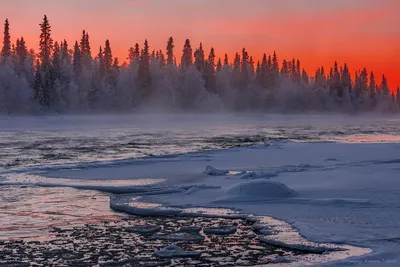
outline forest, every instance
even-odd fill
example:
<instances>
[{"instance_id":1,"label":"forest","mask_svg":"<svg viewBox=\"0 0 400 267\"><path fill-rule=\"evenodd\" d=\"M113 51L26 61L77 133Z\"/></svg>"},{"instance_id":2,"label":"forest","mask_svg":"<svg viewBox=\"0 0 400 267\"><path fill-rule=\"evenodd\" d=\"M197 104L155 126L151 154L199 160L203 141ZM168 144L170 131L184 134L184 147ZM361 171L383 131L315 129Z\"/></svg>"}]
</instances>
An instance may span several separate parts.
<instances>
[{"instance_id":1,"label":"forest","mask_svg":"<svg viewBox=\"0 0 400 267\"><path fill-rule=\"evenodd\" d=\"M0 57L0 114L80 113L103 112L133 112L137 110L162 111L202 111L206 112L229 111L281 112L340 112L349 113L373 111L384 112L398 112L400 104L399 88L389 88L385 75L377 77L365 68L351 73L347 64L341 66L336 62L329 68L320 67L311 74L306 71L298 59L280 59L275 51L258 55L261 60L257 60L244 48L231 59L226 54L218 59L214 48L204 52L202 43L195 46L187 39L183 45L182 49L178 49L172 36L166 42L165 50L151 48L147 40L127 49L127 58L122 62L113 56L111 45L108 39L96 52L92 50L89 33L83 30L81 39L71 44L65 40L53 41L50 20L45 15L40 25L39 48L37 52L28 48L23 37L18 38L12 44L9 20L5 20L3 45Z\"/></svg>"}]
</instances>

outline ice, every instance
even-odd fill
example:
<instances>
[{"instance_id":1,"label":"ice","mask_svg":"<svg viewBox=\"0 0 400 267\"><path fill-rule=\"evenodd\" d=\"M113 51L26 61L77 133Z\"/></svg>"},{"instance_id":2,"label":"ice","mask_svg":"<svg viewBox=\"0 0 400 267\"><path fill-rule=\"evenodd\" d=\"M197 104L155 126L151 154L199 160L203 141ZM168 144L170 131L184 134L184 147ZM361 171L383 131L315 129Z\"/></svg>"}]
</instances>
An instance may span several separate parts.
<instances>
[{"instance_id":1,"label":"ice","mask_svg":"<svg viewBox=\"0 0 400 267\"><path fill-rule=\"evenodd\" d=\"M162 227L158 225L141 225L143 226L139 226L127 227L126 226L125 231L129 232L138 233L144 235L154 234L155 233L161 231Z\"/></svg>"},{"instance_id":2,"label":"ice","mask_svg":"<svg viewBox=\"0 0 400 267\"><path fill-rule=\"evenodd\" d=\"M295 197L295 192L282 183L277 181L263 180L255 180L253 181L240 183L233 186L225 191L222 197L215 201L217 203L245 202L266 201L270 199L285 198Z\"/></svg>"},{"instance_id":3,"label":"ice","mask_svg":"<svg viewBox=\"0 0 400 267\"><path fill-rule=\"evenodd\" d=\"M192 258L196 258L201 256L201 252L193 251L186 251L175 245L171 245L163 249L156 251L155 254L161 258L185 258L187 257Z\"/></svg>"},{"instance_id":4,"label":"ice","mask_svg":"<svg viewBox=\"0 0 400 267\"><path fill-rule=\"evenodd\" d=\"M208 175L217 176L221 176L225 175L229 173L229 171L224 170L220 170L215 168L211 166L207 166L205 172Z\"/></svg>"},{"instance_id":5,"label":"ice","mask_svg":"<svg viewBox=\"0 0 400 267\"><path fill-rule=\"evenodd\" d=\"M202 235L193 233L183 232L175 232L173 233L161 234L156 234L151 237L153 239L159 240L176 241L199 242L204 240L204 238Z\"/></svg>"},{"instance_id":6,"label":"ice","mask_svg":"<svg viewBox=\"0 0 400 267\"><path fill-rule=\"evenodd\" d=\"M232 225L221 225L221 226L209 228L204 228L203 231L205 234L222 235L227 235L235 233L237 229L237 227Z\"/></svg>"},{"instance_id":7,"label":"ice","mask_svg":"<svg viewBox=\"0 0 400 267\"><path fill-rule=\"evenodd\" d=\"M85 162L79 158L72 160L67 164L57 161L57 165L40 165L45 161L37 156L63 144L62 153L68 151L70 144L53 137L60 134L75 122L69 117L57 124L53 118L3 120L0 132L5 140L13 140L13 144L5 142L4 147L11 145L12 151L21 151L24 147L28 158L32 157L40 163L38 167L2 168L0 181L4 184L34 185L52 187L71 187L112 192L110 206L114 210L144 216L225 216L245 218L249 214L276 218L277 222L268 223L260 229L260 234L278 244L312 246L321 242L325 248L329 244L348 248L347 256L335 251L329 261L336 260L332 265L342 265L344 259L352 255L357 262L370 262L367 266L382 266L374 262L385 260L399 262L400 218L399 209L400 189L400 156L399 136L399 120L395 118L354 117L350 118L311 115L306 119L290 116L260 116L257 120L250 117L231 118L228 125L221 119L212 118L212 124L217 130L204 129L201 119L187 120L189 130L177 127L177 123L171 123L174 119L137 120L125 117L123 126L112 117L100 118L88 129L86 123L89 117L82 117L73 129L89 131L87 135L80 132L76 140L71 138L77 132L62 135L65 140L70 140L79 150L78 139L88 140L94 138L93 144L85 155ZM100 162L96 161L100 155L93 152L98 145L98 132L104 125L104 118L114 131L105 131L116 140L123 139L118 145L121 149L129 145L146 141L148 155L175 154L161 157L134 158L139 154L124 154L121 158L107 158ZM236 146L246 142L239 143L239 136L248 136L256 133L263 135L256 140L260 145L248 147L185 153L191 151ZM137 140L128 133L136 132L136 123L142 127L155 128L153 137L142 131L138 133L142 139ZM2 164L18 164L22 157L3 152ZM287 142L273 142L269 145L262 145L267 138L287 139ZM31 134L24 132L26 120L37 132ZM161 136L165 139L155 150L151 144ZM39 180L20 181L31 175L38 176ZM114 144L110 140L105 147L114 153ZM293 142L289 140L318 141L317 143ZM3 131L21 131L20 136ZM33 141L21 142L28 135ZM288 222L287 226L279 225L281 221ZM43 143L48 146L34 149ZM232 129L239 129L230 136ZM116 193L128 193L123 196ZM382 133L392 136L387 138ZM339 141L344 143L322 141ZM171 142L180 143L173 146Z\"/></svg>"},{"instance_id":8,"label":"ice","mask_svg":"<svg viewBox=\"0 0 400 267\"><path fill-rule=\"evenodd\" d=\"M301 244L286 243L275 239L273 238L268 238L264 236L260 236L259 239L263 242L270 245L278 247L286 248L296 250L303 252L313 253L317 253L319 254L328 252L332 250L332 249L322 246L313 246Z\"/></svg>"},{"instance_id":9,"label":"ice","mask_svg":"<svg viewBox=\"0 0 400 267\"><path fill-rule=\"evenodd\" d=\"M179 229L183 232L195 233L199 233L202 229L201 227L197 226L184 226Z\"/></svg>"}]
</instances>

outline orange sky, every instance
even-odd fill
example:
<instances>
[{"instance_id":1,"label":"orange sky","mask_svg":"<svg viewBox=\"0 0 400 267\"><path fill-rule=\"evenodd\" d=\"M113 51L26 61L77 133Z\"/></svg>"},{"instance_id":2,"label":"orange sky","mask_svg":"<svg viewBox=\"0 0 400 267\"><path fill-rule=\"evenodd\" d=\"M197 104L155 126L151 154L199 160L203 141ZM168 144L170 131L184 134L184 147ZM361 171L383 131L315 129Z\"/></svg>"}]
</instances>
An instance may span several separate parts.
<instances>
[{"instance_id":1,"label":"orange sky","mask_svg":"<svg viewBox=\"0 0 400 267\"><path fill-rule=\"evenodd\" d=\"M365 67L369 70L374 70L379 82L383 71L388 78L390 87L394 90L400 83L400 0L218 0L203 0L199 1L183 0L15 0L0 2L0 19L9 18L13 37L23 35L28 41L28 46L37 50L38 45L39 27L43 14L47 14L53 27L53 36L55 40L67 39L71 44L80 37L81 30L85 29L90 33L93 52L97 52L98 47L108 38L111 42L114 54L122 61L126 58L128 48L137 42L142 43L146 37L151 47L164 50L169 36L174 36L176 43L176 53L179 58L185 38L191 39L193 46L198 46L201 40L208 51L211 45L215 47L217 54L221 55L226 52L231 55L245 47L256 58L260 58L263 52L271 53L276 50L280 59L296 57L300 59L304 67L312 74L319 65L324 65L328 70L336 59L340 64L347 63L352 71Z\"/></svg>"}]
</instances>

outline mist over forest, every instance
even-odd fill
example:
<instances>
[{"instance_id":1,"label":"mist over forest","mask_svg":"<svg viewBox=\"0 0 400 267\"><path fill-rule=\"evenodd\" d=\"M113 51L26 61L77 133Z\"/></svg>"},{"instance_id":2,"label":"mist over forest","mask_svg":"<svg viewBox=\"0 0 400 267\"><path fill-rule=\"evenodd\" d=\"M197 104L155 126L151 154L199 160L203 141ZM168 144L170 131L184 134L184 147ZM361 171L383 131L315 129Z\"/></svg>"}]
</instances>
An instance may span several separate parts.
<instances>
[{"instance_id":1,"label":"mist over forest","mask_svg":"<svg viewBox=\"0 0 400 267\"><path fill-rule=\"evenodd\" d=\"M3 43L0 61L0 114L100 113L115 112L134 112L139 110L156 111L215 112L222 111L289 112L293 113L312 112L332 112L349 113L373 111L394 113L399 111L400 99L399 88L389 88L386 77L375 77L373 70L363 69L351 74L347 65L340 66L335 62L330 67L322 66L310 73L302 67L300 60L279 58L278 52L271 51L264 53L259 61L244 48L231 59L226 53L222 58L217 58L214 48L209 51L204 51L202 44L192 44L188 38L184 44L175 44L173 37L169 38L164 49L154 49L146 40L127 49L127 58L122 60L113 57L111 41L106 40L104 46L95 49L91 47L89 32L82 31L81 40L71 43L66 40L57 41L52 39L51 24L45 15L40 25L39 50L35 51L27 47L23 37L17 37L15 43L10 42L12 35L9 22L5 20Z\"/></svg>"}]
</instances>

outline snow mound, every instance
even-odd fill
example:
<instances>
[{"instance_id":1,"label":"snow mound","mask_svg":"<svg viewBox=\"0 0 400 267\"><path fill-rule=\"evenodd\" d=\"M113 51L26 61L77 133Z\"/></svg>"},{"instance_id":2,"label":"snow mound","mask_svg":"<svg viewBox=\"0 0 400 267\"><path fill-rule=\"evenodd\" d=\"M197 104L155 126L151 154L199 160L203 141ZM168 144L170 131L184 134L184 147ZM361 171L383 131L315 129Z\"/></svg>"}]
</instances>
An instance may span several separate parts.
<instances>
[{"instance_id":1,"label":"snow mound","mask_svg":"<svg viewBox=\"0 0 400 267\"><path fill-rule=\"evenodd\" d=\"M222 225L222 226L206 228L203 230L205 234L222 235L226 235L233 234L236 232L237 228L236 226L228 225Z\"/></svg>"},{"instance_id":2,"label":"snow mound","mask_svg":"<svg viewBox=\"0 0 400 267\"><path fill-rule=\"evenodd\" d=\"M163 249L156 251L155 253L158 257L163 258L197 258L201 256L201 252L193 251L188 251L184 250L179 247L175 245L171 245Z\"/></svg>"},{"instance_id":3,"label":"snow mound","mask_svg":"<svg viewBox=\"0 0 400 267\"><path fill-rule=\"evenodd\" d=\"M243 202L262 201L271 199L286 198L293 197L296 193L284 184L276 181L264 180L256 180L254 181L246 182L235 185L230 188L226 190L224 196L214 202Z\"/></svg>"},{"instance_id":4,"label":"snow mound","mask_svg":"<svg viewBox=\"0 0 400 267\"><path fill-rule=\"evenodd\" d=\"M215 168L211 166L207 166L205 172L207 175L214 176L221 176L225 175L229 173L229 171L225 170L220 170Z\"/></svg>"},{"instance_id":5,"label":"snow mound","mask_svg":"<svg viewBox=\"0 0 400 267\"><path fill-rule=\"evenodd\" d=\"M156 234L151 237L153 239L158 240L177 241L200 242L204 240L204 238L202 235L184 232L172 232L174 233L160 234Z\"/></svg>"}]
</instances>

